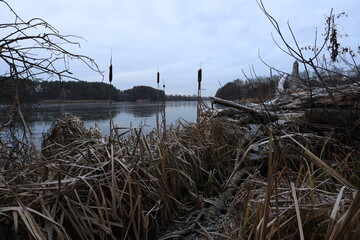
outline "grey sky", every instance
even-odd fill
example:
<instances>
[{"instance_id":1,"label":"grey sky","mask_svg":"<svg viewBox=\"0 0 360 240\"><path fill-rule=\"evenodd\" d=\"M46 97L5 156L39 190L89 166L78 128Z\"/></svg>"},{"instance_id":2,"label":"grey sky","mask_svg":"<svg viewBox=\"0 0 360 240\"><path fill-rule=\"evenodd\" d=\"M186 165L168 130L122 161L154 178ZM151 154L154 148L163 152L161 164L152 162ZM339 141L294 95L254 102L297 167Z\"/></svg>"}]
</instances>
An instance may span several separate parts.
<instances>
[{"instance_id":1,"label":"grey sky","mask_svg":"<svg viewBox=\"0 0 360 240\"><path fill-rule=\"evenodd\" d=\"M161 79L165 80L167 94L182 94L191 95L196 93L197 83L197 69L201 66L203 70L203 96L214 95L220 84L239 78L243 78L242 69L249 73L249 67L254 66L257 75L269 75L269 70L260 60L257 53L269 64L283 71L290 71L293 60L280 51L273 42L271 35L275 31L258 6L255 0L60 0L7 0L13 8L25 21L35 16L42 18L58 29L61 34L73 34L83 37L87 41L80 41L82 49L73 49L73 51L92 57L107 75L111 50L113 55L114 85L120 89L127 89L137 85L145 85L156 87L156 72L160 69ZM303 0L263 0L265 6L285 30L288 19L301 45L313 45L316 27L319 33L323 33L325 16L334 7L334 13L346 12L349 17L341 19L340 24L344 26L343 32L350 36L342 40L354 47L359 46L360 0L321 0L317 1ZM81 79L91 81L100 81L102 77L75 63L72 70Z\"/></svg>"}]
</instances>

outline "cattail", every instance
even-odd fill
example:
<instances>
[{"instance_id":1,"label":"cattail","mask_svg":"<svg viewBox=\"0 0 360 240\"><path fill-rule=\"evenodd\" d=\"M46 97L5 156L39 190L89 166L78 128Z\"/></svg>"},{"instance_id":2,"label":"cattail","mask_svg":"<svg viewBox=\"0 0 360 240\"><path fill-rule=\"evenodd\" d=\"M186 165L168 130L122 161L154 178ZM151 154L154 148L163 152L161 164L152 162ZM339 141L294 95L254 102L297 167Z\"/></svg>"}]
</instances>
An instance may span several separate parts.
<instances>
[{"instance_id":1,"label":"cattail","mask_svg":"<svg viewBox=\"0 0 360 240\"><path fill-rule=\"evenodd\" d=\"M113 132L112 115L111 111L112 107L112 101L111 86L112 88L111 84L113 76L112 69L113 68L112 65L112 52L111 54L109 70L109 80L110 84L109 89L109 114L110 122L109 120L110 128L110 139L113 139Z\"/></svg>"},{"instance_id":2,"label":"cattail","mask_svg":"<svg viewBox=\"0 0 360 240\"><path fill-rule=\"evenodd\" d=\"M109 69L109 81L111 84L113 76L112 69L112 57L111 57Z\"/></svg>"},{"instance_id":3,"label":"cattail","mask_svg":"<svg viewBox=\"0 0 360 240\"><path fill-rule=\"evenodd\" d=\"M200 68L198 71L198 90L202 89L201 88L202 73L202 69Z\"/></svg>"},{"instance_id":4,"label":"cattail","mask_svg":"<svg viewBox=\"0 0 360 240\"><path fill-rule=\"evenodd\" d=\"M202 75L202 71L201 67L198 71L198 96L197 111L197 123L201 122L200 121L200 108L201 92L201 85Z\"/></svg>"},{"instance_id":5,"label":"cattail","mask_svg":"<svg viewBox=\"0 0 360 240\"><path fill-rule=\"evenodd\" d=\"M159 120L159 113L160 109L159 104L159 89L160 77L160 73L158 70L157 75L157 104L156 119L156 123L157 135L159 136L160 129Z\"/></svg>"}]
</instances>

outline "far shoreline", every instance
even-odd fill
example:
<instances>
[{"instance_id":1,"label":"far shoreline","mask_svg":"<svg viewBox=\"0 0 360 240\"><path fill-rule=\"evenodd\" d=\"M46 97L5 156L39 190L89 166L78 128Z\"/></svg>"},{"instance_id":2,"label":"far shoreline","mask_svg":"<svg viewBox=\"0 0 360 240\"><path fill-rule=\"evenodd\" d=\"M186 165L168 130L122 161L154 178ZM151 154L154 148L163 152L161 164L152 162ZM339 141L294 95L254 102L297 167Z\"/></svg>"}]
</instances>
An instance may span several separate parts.
<instances>
[{"instance_id":1,"label":"far shoreline","mask_svg":"<svg viewBox=\"0 0 360 240\"><path fill-rule=\"evenodd\" d=\"M38 104L52 104L69 103L109 103L109 100L42 100L35 103ZM140 99L142 100L133 101L135 104L135 102L140 103L157 102L155 101L146 100ZM197 101L195 100L167 100L167 102L180 101ZM205 101L209 100L208 96L201 99L204 101ZM130 102L128 101L112 101L113 103L118 102Z\"/></svg>"},{"instance_id":2,"label":"far shoreline","mask_svg":"<svg viewBox=\"0 0 360 240\"><path fill-rule=\"evenodd\" d=\"M110 101L108 100L42 100L35 103L40 104L49 104L66 103L107 103Z\"/></svg>"}]
</instances>

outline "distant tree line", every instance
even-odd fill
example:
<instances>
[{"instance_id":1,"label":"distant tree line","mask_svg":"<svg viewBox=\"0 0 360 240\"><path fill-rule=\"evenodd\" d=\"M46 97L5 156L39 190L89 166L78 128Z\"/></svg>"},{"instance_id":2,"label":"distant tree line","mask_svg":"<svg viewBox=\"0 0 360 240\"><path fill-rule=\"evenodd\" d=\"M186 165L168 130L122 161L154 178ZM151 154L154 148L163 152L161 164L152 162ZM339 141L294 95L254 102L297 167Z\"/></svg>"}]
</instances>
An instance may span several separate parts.
<instances>
[{"instance_id":1,"label":"distant tree line","mask_svg":"<svg viewBox=\"0 0 360 240\"><path fill-rule=\"evenodd\" d=\"M105 100L109 99L109 94L111 94L113 100L120 100L121 96L121 92L113 86L109 84L101 82L95 82L73 81L69 81L65 82L61 81L43 81L39 83L37 89L36 87L37 100L55 100L59 99L66 100Z\"/></svg>"},{"instance_id":2,"label":"distant tree line","mask_svg":"<svg viewBox=\"0 0 360 240\"><path fill-rule=\"evenodd\" d=\"M197 95L186 95L188 96L184 95L167 95L166 98L167 101L197 101Z\"/></svg>"},{"instance_id":3,"label":"distant tree line","mask_svg":"<svg viewBox=\"0 0 360 240\"><path fill-rule=\"evenodd\" d=\"M112 99L117 100L115 101L121 100L122 95L120 91L111 85L106 83L100 82L69 81L35 81L26 79L22 79L18 81L13 81L9 78L3 77L0 80L0 102L11 102L11 98L14 96L14 92L18 90L20 102L38 102L44 100L105 100L109 99L109 94L112 93Z\"/></svg>"},{"instance_id":4,"label":"distant tree line","mask_svg":"<svg viewBox=\"0 0 360 240\"><path fill-rule=\"evenodd\" d=\"M0 102L3 103L10 103L14 102L14 99L16 95L18 95L19 101L25 103L32 101L35 97L35 82L27 79L19 79L16 81L9 77L6 77L0 76ZM17 90L18 94L15 94Z\"/></svg>"},{"instance_id":5,"label":"distant tree line","mask_svg":"<svg viewBox=\"0 0 360 240\"><path fill-rule=\"evenodd\" d=\"M108 100L110 94L113 101L138 101L142 100L149 101L163 100L172 101L177 101L196 100L197 96L189 96L173 95L165 96L164 91L147 86L136 86L131 89L124 90L122 91L107 83L101 82L69 81L36 81L25 79L21 79L17 81L7 77L0 77L0 103L8 103L13 102L14 95L16 97L15 91L18 91L19 101L23 103L33 103L48 100Z\"/></svg>"},{"instance_id":6,"label":"distant tree line","mask_svg":"<svg viewBox=\"0 0 360 240\"><path fill-rule=\"evenodd\" d=\"M136 86L131 89L125 90L122 92L120 92L120 96L121 96L120 100L123 101L137 101L141 100L152 101L163 100L165 95L164 91L155 89L151 87L147 86Z\"/></svg>"},{"instance_id":7,"label":"distant tree line","mask_svg":"<svg viewBox=\"0 0 360 240\"><path fill-rule=\"evenodd\" d=\"M218 89L215 95L217 97L229 100L237 100L242 101L240 100L250 99L254 101L260 99L264 101L273 98L275 95L275 90L277 83L279 80L279 76L273 76L272 78L260 77L256 79L252 79L245 81L238 79L231 82L226 83L225 85Z\"/></svg>"},{"instance_id":8,"label":"distant tree line","mask_svg":"<svg viewBox=\"0 0 360 240\"><path fill-rule=\"evenodd\" d=\"M258 77L254 79L250 79L244 80L237 79L227 83L223 86L218 89L215 95L217 97L229 100L248 101L256 102L265 101L269 100L275 97L276 93L276 89L280 80L281 76L277 75L273 75L272 77ZM320 82L318 78L314 73L310 72L307 75L306 72L300 72L301 84L305 87L324 87L335 87L340 85L352 83L360 81L360 75L353 72L349 72L337 70L337 71L334 70L331 74L327 73L321 73L324 83ZM286 81L284 85L286 89L288 83Z\"/></svg>"}]
</instances>

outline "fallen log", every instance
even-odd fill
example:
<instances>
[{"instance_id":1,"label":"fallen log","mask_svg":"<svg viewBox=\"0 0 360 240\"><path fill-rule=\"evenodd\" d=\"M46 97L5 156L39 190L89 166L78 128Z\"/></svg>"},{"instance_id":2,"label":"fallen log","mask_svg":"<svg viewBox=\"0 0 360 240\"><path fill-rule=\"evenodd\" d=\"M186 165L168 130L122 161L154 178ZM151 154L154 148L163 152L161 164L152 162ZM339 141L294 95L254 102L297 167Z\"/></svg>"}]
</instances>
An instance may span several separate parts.
<instances>
[{"instance_id":1,"label":"fallen log","mask_svg":"<svg viewBox=\"0 0 360 240\"><path fill-rule=\"evenodd\" d=\"M278 116L275 114L271 112L267 111L264 111L260 106L260 109L258 109L258 105L255 104L250 106L253 106L253 108L249 106L250 107L240 104L236 103L233 101L223 99L215 97L210 97L212 103L218 104L237 109L238 110L252 114L254 116L260 117L262 119L266 119L266 118L270 121L274 121L278 119Z\"/></svg>"},{"instance_id":2,"label":"fallen log","mask_svg":"<svg viewBox=\"0 0 360 240\"><path fill-rule=\"evenodd\" d=\"M262 119L267 118L268 122L273 122L279 120L291 121L300 119L317 123L326 124L337 126L353 124L360 118L360 83L341 85L337 87L320 88L320 87L310 90L305 88L291 89L291 91L286 91L270 101L258 104L253 103L241 104L228 100L215 97L211 97L211 102L239 110L241 112L250 114L254 117L256 116ZM329 91L331 92L331 96L329 95Z\"/></svg>"}]
</instances>

